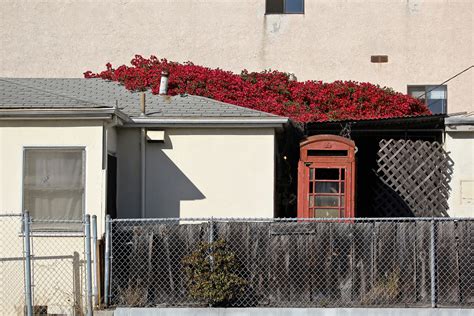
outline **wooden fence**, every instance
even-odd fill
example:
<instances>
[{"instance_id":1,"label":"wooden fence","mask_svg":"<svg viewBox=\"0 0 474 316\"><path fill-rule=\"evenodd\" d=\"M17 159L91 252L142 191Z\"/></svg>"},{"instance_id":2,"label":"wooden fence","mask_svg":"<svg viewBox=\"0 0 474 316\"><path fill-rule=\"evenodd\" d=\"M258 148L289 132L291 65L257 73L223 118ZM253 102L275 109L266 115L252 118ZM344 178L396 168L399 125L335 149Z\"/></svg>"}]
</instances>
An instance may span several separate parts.
<instances>
[{"instance_id":1,"label":"wooden fence","mask_svg":"<svg viewBox=\"0 0 474 316\"><path fill-rule=\"evenodd\" d=\"M203 302L197 301L189 295L187 277L183 267L183 258L195 251L200 243L212 240L224 240L227 249L235 255L239 268L234 272L246 281L245 289L228 305L237 306L333 307L376 306L420 307L425 306L474 306L474 220L426 219L408 219L404 220L347 220L343 222L317 221L215 221L205 222L118 220L112 222L112 270L111 303L115 305L138 306L202 306Z\"/></svg>"}]
</instances>

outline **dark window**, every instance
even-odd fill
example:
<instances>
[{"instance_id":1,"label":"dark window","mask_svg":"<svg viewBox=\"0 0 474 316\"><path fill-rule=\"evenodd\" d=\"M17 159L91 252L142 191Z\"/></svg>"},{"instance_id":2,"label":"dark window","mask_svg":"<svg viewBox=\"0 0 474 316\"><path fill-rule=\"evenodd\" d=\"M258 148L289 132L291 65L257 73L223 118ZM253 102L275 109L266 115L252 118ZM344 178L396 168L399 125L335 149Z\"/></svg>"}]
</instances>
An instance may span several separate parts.
<instances>
[{"instance_id":1,"label":"dark window","mask_svg":"<svg viewBox=\"0 0 474 316\"><path fill-rule=\"evenodd\" d=\"M416 85L412 86L408 86L408 94L415 98L419 99L426 104L431 111L435 114L442 114L447 113L447 86L445 85L438 86L430 85Z\"/></svg>"},{"instance_id":2,"label":"dark window","mask_svg":"<svg viewBox=\"0 0 474 316\"><path fill-rule=\"evenodd\" d=\"M304 13L304 0L266 0L266 14L300 14Z\"/></svg>"},{"instance_id":3,"label":"dark window","mask_svg":"<svg viewBox=\"0 0 474 316\"><path fill-rule=\"evenodd\" d=\"M308 150L307 152L308 156L346 156L348 155L348 151L346 150Z\"/></svg>"}]
</instances>

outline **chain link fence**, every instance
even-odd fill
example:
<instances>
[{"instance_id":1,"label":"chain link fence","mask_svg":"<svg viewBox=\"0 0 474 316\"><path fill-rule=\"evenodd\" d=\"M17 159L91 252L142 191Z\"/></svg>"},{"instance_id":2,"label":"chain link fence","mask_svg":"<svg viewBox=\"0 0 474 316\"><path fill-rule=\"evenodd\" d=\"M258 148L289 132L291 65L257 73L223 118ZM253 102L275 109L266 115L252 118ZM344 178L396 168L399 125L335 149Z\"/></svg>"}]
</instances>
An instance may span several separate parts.
<instances>
[{"instance_id":1,"label":"chain link fence","mask_svg":"<svg viewBox=\"0 0 474 316\"><path fill-rule=\"evenodd\" d=\"M0 215L0 303L0 315L23 315L25 303L24 294L25 289L24 284L24 254L22 230L22 216L14 214L12 215Z\"/></svg>"},{"instance_id":2,"label":"chain link fence","mask_svg":"<svg viewBox=\"0 0 474 316\"><path fill-rule=\"evenodd\" d=\"M83 315L92 313L91 294L91 284L88 280L88 264L90 265L90 244L88 249L87 241L91 242L88 217L82 221L36 220L24 215L0 215L0 315Z\"/></svg>"},{"instance_id":3,"label":"chain link fence","mask_svg":"<svg viewBox=\"0 0 474 316\"><path fill-rule=\"evenodd\" d=\"M106 287L110 306L170 306L307 307L474 307L474 219L420 218L374 219L137 219L108 221L106 233L111 253L106 273Z\"/></svg>"}]
</instances>

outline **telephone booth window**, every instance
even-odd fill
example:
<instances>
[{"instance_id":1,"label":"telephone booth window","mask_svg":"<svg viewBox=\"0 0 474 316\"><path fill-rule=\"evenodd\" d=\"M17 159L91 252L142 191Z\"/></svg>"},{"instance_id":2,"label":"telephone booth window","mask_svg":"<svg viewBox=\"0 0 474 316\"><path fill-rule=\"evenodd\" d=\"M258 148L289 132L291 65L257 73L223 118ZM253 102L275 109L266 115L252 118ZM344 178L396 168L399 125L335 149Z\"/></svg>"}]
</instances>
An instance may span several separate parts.
<instances>
[{"instance_id":1,"label":"telephone booth window","mask_svg":"<svg viewBox=\"0 0 474 316\"><path fill-rule=\"evenodd\" d=\"M298 174L298 217L303 218L331 218L354 217L354 212L354 153L355 144L351 141L341 137L330 135L320 135L311 137L301 144L300 160Z\"/></svg>"}]
</instances>

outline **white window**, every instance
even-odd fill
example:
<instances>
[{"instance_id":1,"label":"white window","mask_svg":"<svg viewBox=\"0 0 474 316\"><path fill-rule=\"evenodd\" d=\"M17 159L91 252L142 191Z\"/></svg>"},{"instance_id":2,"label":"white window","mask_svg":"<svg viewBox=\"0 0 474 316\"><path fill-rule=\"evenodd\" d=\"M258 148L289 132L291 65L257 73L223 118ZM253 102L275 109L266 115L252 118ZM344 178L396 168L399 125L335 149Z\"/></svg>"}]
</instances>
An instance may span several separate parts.
<instances>
[{"instance_id":1,"label":"white window","mask_svg":"<svg viewBox=\"0 0 474 316\"><path fill-rule=\"evenodd\" d=\"M411 86L408 86L408 94L414 97L419 99L426 104L431 111L435 114L443 114L447 113L447 86L445 85L438 86L428 85L415 85Z\"/></svg>"},{"instance_id":2,"label":"white window","mask_svg":"<svg viewBox=\"0 0 474 316\"><path fill-rule=\"evenodd\" d=\"M85 152L83 148L74 148L57 147L53 148L24 148L23 198L23 209L28 211L33 219L42 220L63 220L78 221L82 220L84 212L85 176ZM32 227L36 230L58 230L63 231L80 230L82 225L71 223L57 223L53 224L44 222L39 222Z\"/></svg>"},{"instance_id":3,"label":"white window","mask_svg":"<svg viewBox=\"0 0 474 316\"><path fill-rule=\"evenodd\" d=\"M266 0L266 14L304 14L304 0Z\"/></svg>"}]
</instances>

